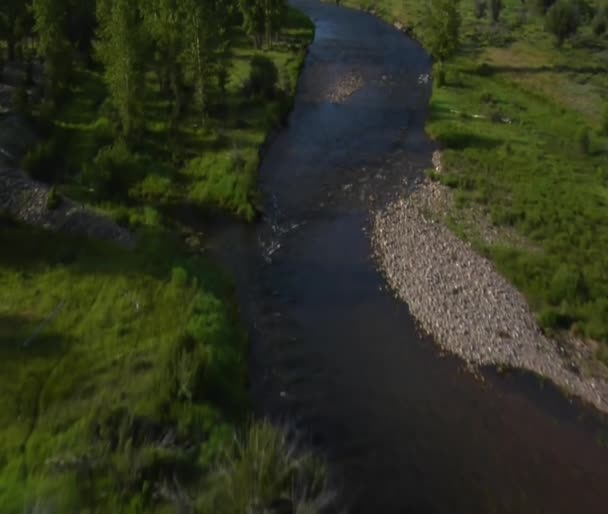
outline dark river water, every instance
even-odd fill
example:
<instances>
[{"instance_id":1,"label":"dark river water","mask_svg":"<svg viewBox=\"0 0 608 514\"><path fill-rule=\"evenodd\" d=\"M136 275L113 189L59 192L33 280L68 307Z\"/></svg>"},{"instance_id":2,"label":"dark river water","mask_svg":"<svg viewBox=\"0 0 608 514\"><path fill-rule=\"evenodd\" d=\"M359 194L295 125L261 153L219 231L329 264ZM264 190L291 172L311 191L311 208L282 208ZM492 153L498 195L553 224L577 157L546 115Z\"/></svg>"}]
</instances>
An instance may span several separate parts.
<instances>
[{"instance_id":1,"label":"dark river water","mask_svg":"<svg viewBox=\"0 0 608 514\"><path fill-rule=\"evenodd\" d=\"M429 338L420 335L406 305L393 299L373 262L367 230L370 210L389 200L393 194L418 181L430 163L433 145L422 130L428 113L430 60L420 46L388 25L367 14L309 0L291 2L310 16L317 26L315 43L311 46L288 127L277 135L266 153L259 178L266 212L257 226L225 226L214 229L211 246L236 277L242 312L251 330L252 395L257 412L299 428L326 457L349 513L510 514L608 514L608 438L605 427L594 413L568 401L551 387L529 376L500 376L488 370L483 381L474 378L457 359L443 356ZM362 86L344 101L334 101L339 84Z\"/></svg>"}]
</instances>

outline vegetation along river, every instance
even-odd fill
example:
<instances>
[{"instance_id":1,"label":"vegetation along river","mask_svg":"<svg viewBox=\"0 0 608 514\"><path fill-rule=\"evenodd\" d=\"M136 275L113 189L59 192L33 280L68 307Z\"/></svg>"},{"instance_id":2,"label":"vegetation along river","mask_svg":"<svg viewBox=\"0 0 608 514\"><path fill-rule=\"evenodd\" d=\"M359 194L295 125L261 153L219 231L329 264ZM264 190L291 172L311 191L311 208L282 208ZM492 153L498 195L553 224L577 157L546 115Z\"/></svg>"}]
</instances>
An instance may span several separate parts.
<instances>
[{"instance_id":1,"label":"vegetation along river","mask_svg":"<svg viewBox=\"0 0 608 514\"><path fill-rule=\"evenodd\" d=\"M306 13L316 24L316 38L310 49L288 126L279 133L266 152L260 179L265 208L263 219L254 227L214 226L211 245L236 275L241 306L252 333L251 369L253 398L258 413L299 428L327 458L349 512L364 513L488 514L493 513L605 513L608 508L608 431L593 411L569 402L552 387L526 375L501 376L486 370L482 381L469 373L457 359L441 356L432 341L419 333L406 305L393 298L375 267L368 235L370 212L387 202L404 183L415 184L431 164L433 145L424 132L430 88L430 58L418 44L371 15L312 0L293 0L293 5Z\"/></svg>"}]
</instances>

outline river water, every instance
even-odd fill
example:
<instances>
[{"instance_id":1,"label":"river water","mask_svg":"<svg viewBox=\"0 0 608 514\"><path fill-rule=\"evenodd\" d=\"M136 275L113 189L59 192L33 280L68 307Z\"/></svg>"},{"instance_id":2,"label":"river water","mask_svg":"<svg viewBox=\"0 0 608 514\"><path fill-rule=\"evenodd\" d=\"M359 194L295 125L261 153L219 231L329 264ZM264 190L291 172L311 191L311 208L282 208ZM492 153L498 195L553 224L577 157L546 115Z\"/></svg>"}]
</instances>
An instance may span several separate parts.
<instances>
[{"instance_id":1,"label":"river water","mask_svg":"<svg viewBox=\"0 0 608 514\"><path fill-rule=\"evenodd\" d=\"M267 152L260 173L260 187L264 197L265 215L256 226L224 225L213 232L210 245L235 276L242 312L251 330L252 395L257 413L297 427L326 456L347 511L357 513L508 514L605 514L608 510L608 432L596 414L566 400L551 387L530 376L500 376L490 371L479 381L456 358L441 356L433 341L419 333L406 305L393 299L373 263L367 230L370 210L382 205L397 192L416 183L430 164L433 145L422 130L428 113L430 60L419 45L388 25L367 14L312 0L295 0L291 3L309 15L316 25L316 38L310 49L288 127L277 135Z\"/></svg>"}]
</instances>

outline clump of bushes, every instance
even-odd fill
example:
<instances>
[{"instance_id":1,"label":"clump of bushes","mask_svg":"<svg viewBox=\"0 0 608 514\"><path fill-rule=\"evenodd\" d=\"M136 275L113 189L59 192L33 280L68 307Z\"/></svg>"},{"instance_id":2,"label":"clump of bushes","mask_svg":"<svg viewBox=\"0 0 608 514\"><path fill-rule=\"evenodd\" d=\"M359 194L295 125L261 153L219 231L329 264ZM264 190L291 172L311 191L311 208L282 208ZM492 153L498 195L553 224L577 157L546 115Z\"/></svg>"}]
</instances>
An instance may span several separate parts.
<instances>
[{"instance_id":1,"label":"clump of bushes","mask_svg":"<svg viewBox=\"0 0 608 514\"><path fill-rule=\"evenodd\" d=\"M576 34L580 23L579 12L576 4L571 0L559 0L546 12L545 25L546 30L555 36L557 47L562 46L566 39Z\"/></svg>"},{"instance_id":2,"label":"clump of bushes","mask_svg":"<svg viewBox=\"0 0 608 514\"><path fill-rule=\"evenodd\" d=\"M248 80L245 86L245 92L251 96L269 99L274 98L278 81L278 71L273 61L264 56L256 55L251 60L250 66L251 66Z\"/></svg>"},{"instance_id":3,"label":"clump of bushes","mask_svg":"<svg viewBox=\"0 0 608 514\"><path fill-rule=\"evenodd\" d=\"M108 195L113 196L125 194L131 185L145 174L141 157L131 151L125 142L121 140L114 144L101 149L94 159L92 165L85 169L84 174L85 179L92 187L99 196L103 196Z\"/></svg>"}]
</instances>

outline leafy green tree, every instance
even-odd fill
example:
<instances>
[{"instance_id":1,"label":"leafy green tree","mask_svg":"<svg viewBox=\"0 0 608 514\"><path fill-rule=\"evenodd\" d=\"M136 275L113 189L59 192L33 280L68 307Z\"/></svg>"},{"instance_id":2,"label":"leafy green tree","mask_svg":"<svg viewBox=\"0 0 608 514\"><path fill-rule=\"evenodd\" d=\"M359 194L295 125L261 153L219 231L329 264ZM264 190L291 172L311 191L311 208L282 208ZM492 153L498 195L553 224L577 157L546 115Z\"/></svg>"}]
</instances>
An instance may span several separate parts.
<instances>
[{"instance_id":1,"label":"leafy green tree","mask_svg":"<svg viewBox=\"0 0 608 514\"><path fill-rule=\"evenodd\" d=\"M239 0L239 6L243 16L245 30L253 39L256 47L261 47L264 39L267 45L271 44L273 39L279 31L284 20L286 9L286 5L285 0Z\"/></svg>"},{"instance_id":2,"label":"leafy green tree","mask_svg":"<svg viewBox=\"0 0 608 514\"><path fill-rule=\"evenodd\" d=\"M98 58L104 66L104 77L112 103L116 109L123 134L128 137L132 136L141 128L143 120L143 108L142 97L144 92L145 54L145 45L143 29L137 5L131 0L98 0L97 7L97 16L99 25L98 36L95 47Z\"/></svg>"},{"instance_id":3,"label":"leafy green tree","mask_svg":"<svg viewBox=\"0 0 608 514\"><path fill-rule=\"evenodd\" d=\"M177 119L182 111L182 83L181 68L178 60L186 43L184 36L184 30L185 22L184 18L185 12L179 8L181 2L177 0L144 0L142 4L142 12L146 31L151 37L154 43L156 58L158 65L158 73L162 91L169 88L173 97L173 103L172 120Z\"/></svg>"},{"instance_id":4,"label":"leafy green tree","mask_svg":"<svg viewBox=\"0 0 608 514\"><path fill-rule=\"evenodd\" d=\"M66 35L66 22L67 4L66 0L33 0L32 8L34 17L34 27L37 37L37 52L44 60L46 68L47 84L47 95L51 97L55 96L63 86L67 83L72 64L72 49Z\"/></svg>"},{"instance_id":5,"label":"leafy green tree","mask_svg":"<svg viewBox=\"0 0 608 514\"><path fill-rule=\"evenodd\" d=\"M432 55L442 66L445 60L449 59L457 50L459 46L459 41L461 21L461 15L459 9L460 4L459 0L428 0L422 21L423 27L423 37Z\"/></svg>"},{"instance_id":6,"label":"leafy green tree","mask_svg":"<svg viewBox=\"0 0 608 514\"><path fill-rule=\"evenodd\" d=\"M228 50L228 41L227 37L230 17L230 6L228 2L220 0L181 0L182 15L184 22L184 36L186 42L180 60L182 64L186 81L194 88L194 104L200 114L202 123L206 122L206 117L214 92L223 85L221 80L227 77L225 56Z\"/></svg>"},{"instance_id":7,"label":"leafy green tree","mask_svg":"<svg viewBox=\"0 0 608 514\"><path fill-rule=\"evenodd\" d=\"M239 0L239 6L243 16L243 23L245 30L252 38L256 47L261 47L265 31L264 28L264 13L263 4L265 0Z\"/></svg>"}]
</instances>

